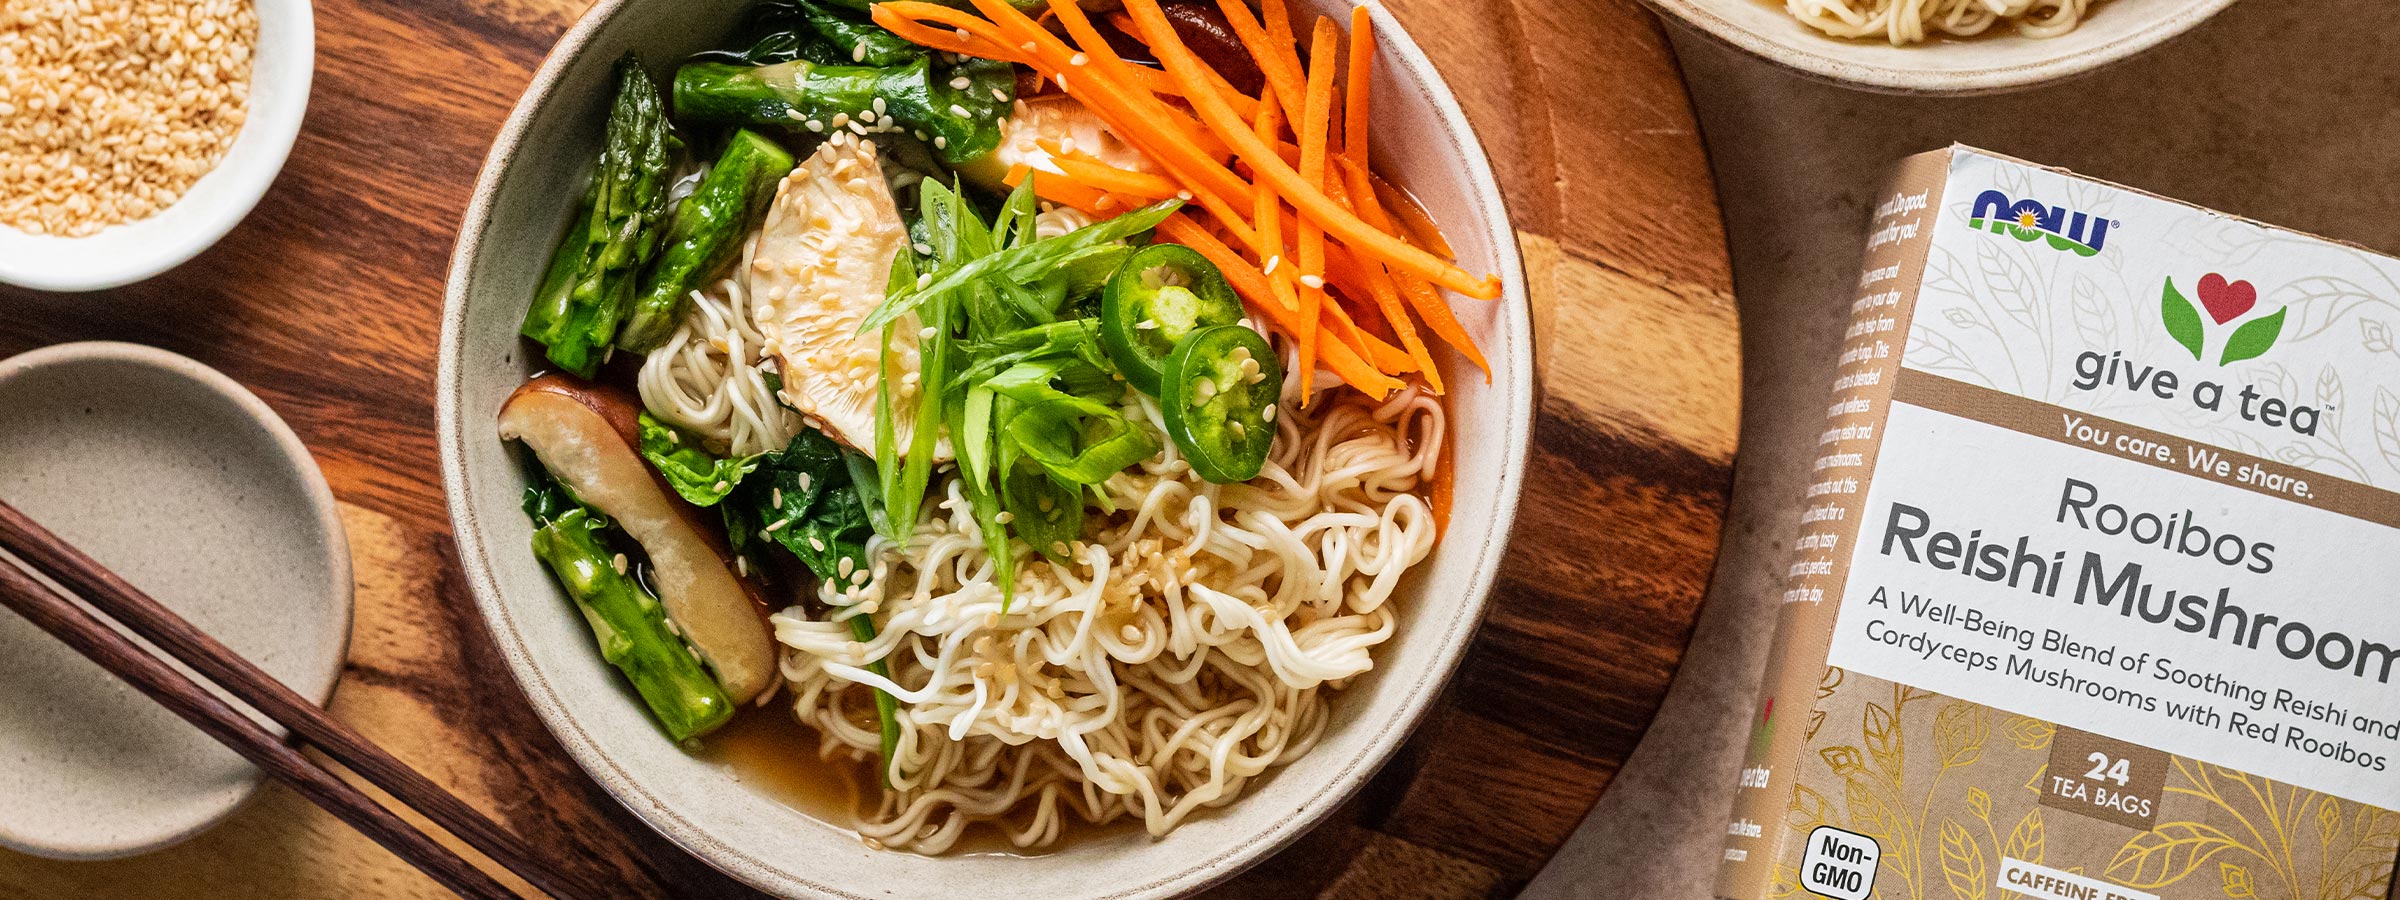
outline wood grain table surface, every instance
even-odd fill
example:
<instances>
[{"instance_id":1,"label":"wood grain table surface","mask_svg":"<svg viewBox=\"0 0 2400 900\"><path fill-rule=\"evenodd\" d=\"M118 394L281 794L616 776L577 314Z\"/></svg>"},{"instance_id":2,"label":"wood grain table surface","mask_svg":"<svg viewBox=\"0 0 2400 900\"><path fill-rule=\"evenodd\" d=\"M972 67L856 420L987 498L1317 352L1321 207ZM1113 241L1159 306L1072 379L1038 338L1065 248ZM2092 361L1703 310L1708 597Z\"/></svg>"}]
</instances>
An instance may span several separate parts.
<instances>
[{"instance_id":1,"label":"wood grain table surface","mask_svg":"<svg viewBox=\"0 0 2400 900\"><path fill-rule=\"evenodd\" d=\"M1533 297L1544 401L1516 535L1489 617L1445 700L1362 794L1307 837L1209 897L1507 897L1564 843L1642 736L1682 655L1713 565L1730 486L1739 402L1739 344L1718 207L1679 72L1655 21L1632 0L1394 0L1390 6L1445 74L1494 161L1516 224ZM570 763L518 694L456 571L433 444L433 368L444 275L458 224L490 140L549 47L585 6L580 0L317 0L317 77L307 120L285 171L258 209L216 247L162 278L106 293L63 296L0 288L0 355L70 339L122 339L166 347L216 366L264 397L312 449L343 507L359 578L354 633L332 712L521 833L556 860L632 897L756 897L647 830ZM176 848L112 863L58 863L0 851L0 898L410 898L443 896L434 883L273 784L226 823Z\"/></svg>"}]
</instances>

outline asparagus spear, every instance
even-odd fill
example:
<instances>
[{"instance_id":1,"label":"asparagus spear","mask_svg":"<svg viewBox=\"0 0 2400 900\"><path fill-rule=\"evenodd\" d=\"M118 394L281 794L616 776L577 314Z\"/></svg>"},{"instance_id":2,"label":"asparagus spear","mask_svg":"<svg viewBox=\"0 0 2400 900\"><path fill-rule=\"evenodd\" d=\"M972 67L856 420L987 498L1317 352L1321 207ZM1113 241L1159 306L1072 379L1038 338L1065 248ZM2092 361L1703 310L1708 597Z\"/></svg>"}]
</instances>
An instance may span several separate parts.
<instances>
[{"instance_id":1,"label":"asparagus spear","mask_svg":"<svg viewBox=\"0 0 2400 900\"><path fill-rule=\"evenodd\" d=\"M733 702L696 656L669 627L661 602L617 566L623 557L612 552L602 537L606 522L573 501L555 482L529 489L525 507L538 525L531 542L536 555L547 563L582 612L599 643L603 658L623 672L672 739L681 742L707 733L727 722L735 711Z\"/></svg>"},{"instance_id":2,"label":"asparagus spear","mask_svg":"<svg viewBox=\"0 0 2400 900\"><path fill-rule=\"evenodd\" d=\"M673 87L676 112L684 120L703 123L796 126L817 122L811 131L838 129L837 121L866 123L888 118L928 137L944 161L954 164L981 157L999 144L999 123L1014 103L1014 73L1009 63L972 58L937 69L928 57L920 56L900 65L884 67L818 65L803 59L757 67L711 62L688 63L677 72ZM951 87L962 77L966 88Z\"/></svg>"},{"instance_id":3,"label":"asparagus spear","mask_svg":"<svg viewBox=\"0 0 2400 900\"><path fill-rule=\"evenodd\" d=\"M590 208L581 223L571 225L561 248L580 246L579 260L562 296L546 291L529 313L522 333L546 345L551 362L580 376L591 377L601 361L601 353L613 340L631 302L637 273L658 253L658 220L664 212L670 156L679 144L669 131L663 103L656 86L636 59L628 55L617 63L617 92L605 133L604 148L593 177Z\"/></svg>"},{"instance_id":4,"label":"asparagus spear","mask_svg":"<svg viewBox=\"0 0 2400 900\"><path fill-rule=\"evenodd\" d=\"M771 139L745 128L735 133L711 170L677 207L666 234L665 248L656 266L645 277L617 344L628 351L647 352L665 341L682 318L690 291L727 263L756 218L773 197L779 180L796 165L793 156Z\"/></svg>"}]
</instances>

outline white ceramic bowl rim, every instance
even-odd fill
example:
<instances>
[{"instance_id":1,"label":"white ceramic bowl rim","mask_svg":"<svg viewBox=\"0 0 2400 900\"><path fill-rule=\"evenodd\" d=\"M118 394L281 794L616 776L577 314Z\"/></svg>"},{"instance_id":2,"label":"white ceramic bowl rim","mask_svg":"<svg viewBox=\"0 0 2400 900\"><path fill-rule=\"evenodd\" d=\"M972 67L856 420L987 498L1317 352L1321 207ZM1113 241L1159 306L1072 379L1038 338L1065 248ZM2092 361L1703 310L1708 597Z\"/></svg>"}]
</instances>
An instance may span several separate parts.
<instances>
[{"instance_id":1,"label":"white ceramic bowl rim","mask_svg":"<svg viewBox=\"0 0 2400 900\"><path fill-rule=\"evenodd\" d=\"M1938 54L1947 48L1935 46L1904 48L1922 58L1920 68L1863 61L1860 53L1887 46L1873 41L1840 39L1820 34L1789 18L1778 5L1749 0L1645 0L1704 35L1801 74L1838 85L1886 93L1971 95L2019 90L2076 77L2139 54L2194 27L2231 5L2235 0L2182 0L2166 13L2131 26L2103 42L2068 55L2056 52L2071 45L2067 35L2039 40L1996 35L1976 41L2008 41L2024 48L2023 59L2002 64L1953 65ZM1791 27L1770 33L1744 23L1759 9L1773 14ZM2092 11L2083 28L2108 27L2103 17L2128 0L2113 0ZM1726 16L1720 8L1743 3L1743 17Z\"/></svg>"},{"instance_id":2,"label":"white ceramic bowl rim","mask_svg":"<svg viewBox=\"0 0 2400 900\"><path fill-rule=\"evenodd\" d=\"M244 418L257 425L272 442L314 516L313 528L324 537L321 562L330 584L335 585L325 639L332 652L300 679L286 682L296 693L321 706L329 699L343 669L355 610L352 560L337 502L308 448L277 413L250 390L218 370L181 354L147 345L110 341L84 341L49 345L0 359L0 382L51 366L94 361L118 362L150 369L193 383L234 407ZM260 776L254 769L239 796L208 817L171 833L132 833L114 836L110 843L65 845L36 834L0 834L0 846L47 857L66 859L114 859L153 851L188 840L236 812L255 792ZM273 732L283 733L281 726L266 723Z\"/></svg>"},{"instance_id":3,"label":"white ceramic bowl rim","mask_svg":"<svg viewBox=\"0 0 2400 900\"><path fill-rule=\"evenodd\" d=\"M1206 859L1140 884L1097 895L1103 900L1181 896L1229 878L1302 835L1364 784L1424 716L1459 662L1484 613L1513 524L1532 438L1533 370L1532 332L1524 274L1500 189L1473 129L1433 65L1377 0L1356 0L1372 10L1381 53L1393 62L1378 71L1399 71L1454 130L1454 145L1466 165L1460 175L1481 219L1471 225L1493 239L1493 263L1506 288L1500 315L1506 333L1523 337L1492 346L1496 396L1521 400L1525 408L1508 411L1507 432L1487 442L1499 456L1499 480L1477 494L1490 497L1493 527L1482 535L1445 534L1444 542L1478 539L1471 570L1470 614L1434 624L1440 636L1419 636L1442 648L1434 665L1404 673L1384 669L1378 677L1408 679L1406 714L1350 726L1375 728L1371 738L1291 816ZM760 889L784 893L797 889L816 896L868 899L715 840L704 828L678 814L597 745L560 690L531 658L513 613L502 597L468 467L465 428L491 428L490 422L465 420L463 366L469 289L508 162L517 152L540 104L557 86L569 66L610 23L640 0L599 0L559 41L527 87L489 153L464 219L449 275L436 386L438 440L448 503L467 581L509 667L540 718L582 768L639 818L696 857Z\"/></svg>"},{"instance_id":4,"label":"white ceramic bowl rim","mask_svg":"<svg viewBox=\"0 0 2400 900\"><path fill-rule=\"evenodd\" d=\"M117 225L80 237L35 235L0 225L0 281L38 290L75 292L107 289L143 280L182 264L217 242L254 208L283 167L302 124L313 79L314 27L311 0L253 0L259 21L247 114L243 126L219 163L195 182L177 202L149 218Z\"/></svg>"}]
</instances>

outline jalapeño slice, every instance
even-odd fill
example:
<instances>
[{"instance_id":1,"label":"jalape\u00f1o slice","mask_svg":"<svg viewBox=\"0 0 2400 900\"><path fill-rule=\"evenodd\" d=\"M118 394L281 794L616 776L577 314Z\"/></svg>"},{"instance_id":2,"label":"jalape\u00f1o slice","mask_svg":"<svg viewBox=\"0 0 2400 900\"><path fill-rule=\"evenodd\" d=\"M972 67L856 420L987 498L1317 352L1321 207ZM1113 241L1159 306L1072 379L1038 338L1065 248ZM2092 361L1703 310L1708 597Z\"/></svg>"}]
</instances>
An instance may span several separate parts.
<instances>
[{"instance_id":1,"label":"jalape\u00f1o slice","mask_svg":"<svg viewBox=\"0 0 2400 900\"><path fill-rule=\"evenodd\" d=\"M1185 337L1204 327L1236 324L1244 314L1242 303L1216 267L1195 250L1181 244L1161 243L1146 246L1129 257L1116 271L1104 289L1099 342L1130 384L1151 396L1161 396L1164 361Z\"/></svg>"},{"instance_id":2,"label":"jalape\u00f1o slice","mask_svg":"<svg viewBox=\"0 0 2400 900\"><path fill-rule=\"evenodd\" d=\"M1284 377L1280 361L1261 334L1238 324L1204 327L1187 335L1165 360L1161 400L1166 428L1194 472L1212 483L1235 483L1256 477L1268 456L1276 433L1274 422Z\"/></svg>"}]
</instances>

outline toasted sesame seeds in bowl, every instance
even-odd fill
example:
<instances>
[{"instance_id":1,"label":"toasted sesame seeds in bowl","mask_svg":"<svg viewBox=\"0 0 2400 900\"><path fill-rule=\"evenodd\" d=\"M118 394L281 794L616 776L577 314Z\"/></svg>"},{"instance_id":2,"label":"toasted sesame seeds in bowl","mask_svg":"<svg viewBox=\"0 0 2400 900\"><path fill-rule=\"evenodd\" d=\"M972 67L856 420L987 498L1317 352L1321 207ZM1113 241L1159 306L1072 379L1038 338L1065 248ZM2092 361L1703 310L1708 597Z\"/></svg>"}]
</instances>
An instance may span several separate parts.
<instances>
[{"instance_id":1,"label":"toasted sesame seeds in bowl","mask_svg":"<svg viewBox=\"0 0 2400 900\"><path fill-rule=\"evenodd\" d=\"M314 60L313 12L309 0L31 0L0 5L0 282L49 291L96 291L148 278L184 262L216 242L252 209L284 164L306 108Z\"/></svg>"}]
</instances>

